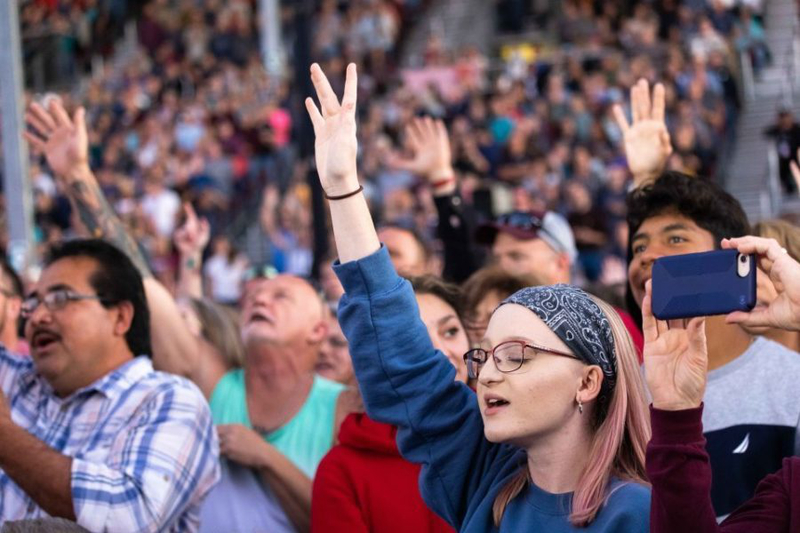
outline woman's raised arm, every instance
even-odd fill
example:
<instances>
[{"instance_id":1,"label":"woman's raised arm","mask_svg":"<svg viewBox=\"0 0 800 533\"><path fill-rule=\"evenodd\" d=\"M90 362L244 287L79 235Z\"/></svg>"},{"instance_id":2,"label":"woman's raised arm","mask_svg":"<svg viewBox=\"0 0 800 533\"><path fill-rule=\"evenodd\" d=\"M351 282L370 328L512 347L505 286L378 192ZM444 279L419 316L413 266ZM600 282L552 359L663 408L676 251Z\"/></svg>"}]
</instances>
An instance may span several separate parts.
<instances>
[{"instance_id":1,"label":"woman's raised arm","mask_svg":"<svg viewBox=\"0 0 800 533\"><path fill-rule=\"evenodd\" d=\"M377 251L380 245L364 195L360 192L351 194L362 189L358 181L356 164L357 150L356 127L357 75L355 64L348 64L343 98L340 102L319 65L315 63L311 67L311 77L321 108L321 112L310 97L305 102L315 133L315 156L320 182L330 205L335 240L340 261L344 263L361 259Z\"/></svg>"}]
</instances>

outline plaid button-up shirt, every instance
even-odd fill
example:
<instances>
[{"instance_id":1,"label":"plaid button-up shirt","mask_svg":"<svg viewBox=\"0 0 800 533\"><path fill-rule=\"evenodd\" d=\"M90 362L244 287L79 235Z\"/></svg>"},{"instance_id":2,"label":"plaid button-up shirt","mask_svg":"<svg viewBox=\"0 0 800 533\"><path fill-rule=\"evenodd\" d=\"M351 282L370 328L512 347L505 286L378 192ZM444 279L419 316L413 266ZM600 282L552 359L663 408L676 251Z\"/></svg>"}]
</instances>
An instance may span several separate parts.
<instances>
[{"instance_id":1,"label":"plaid button-up shirt","mask_svg":"<svg viewBox=\"0 0 800 533\"><path fill-rule=\"evenodd\" d=\"M203 499L220 477L218 443L207 403L198 389L184 378L155 371L148 357L137 357L89 386L64 399L56 397L47 382L37 375L30 359L12 355L0 346L0 387L6 396L14 422L57 451L72 458L71 489L77 523L92 531L154 532L159 531L196 531L199 526L199 510ZM0 469L0 521L44 518L47 514Z\"/></svg>"}]
</instances>

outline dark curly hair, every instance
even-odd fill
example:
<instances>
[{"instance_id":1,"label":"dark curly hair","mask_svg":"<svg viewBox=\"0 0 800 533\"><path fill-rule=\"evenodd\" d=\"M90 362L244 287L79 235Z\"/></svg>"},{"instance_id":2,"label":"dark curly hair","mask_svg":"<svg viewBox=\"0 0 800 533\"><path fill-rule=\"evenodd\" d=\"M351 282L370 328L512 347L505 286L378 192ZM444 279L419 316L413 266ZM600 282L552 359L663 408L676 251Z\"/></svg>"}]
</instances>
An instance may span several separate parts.
<instances>
[{"instance_id":1,"label":"dark curly hair","mask_svg":"<svg viewBox=\"0 0 800 533\"><path fill-rule=\"evenodd\" d=\"M720 241L724 238L744 236L750 233L750 225L741 204L732 196L711 180L674 171L666 171L655 182L630 193L627 198L629 237L627 254L629 265L632 259L631 239L646 220L668 212L673 212L692 220L695 224L713 235L716 247L720 247ZM628 284L626 295L626 302L629 311L641 326L641 313L638 305L633 298Z\"/></svg>"}]
</instances>

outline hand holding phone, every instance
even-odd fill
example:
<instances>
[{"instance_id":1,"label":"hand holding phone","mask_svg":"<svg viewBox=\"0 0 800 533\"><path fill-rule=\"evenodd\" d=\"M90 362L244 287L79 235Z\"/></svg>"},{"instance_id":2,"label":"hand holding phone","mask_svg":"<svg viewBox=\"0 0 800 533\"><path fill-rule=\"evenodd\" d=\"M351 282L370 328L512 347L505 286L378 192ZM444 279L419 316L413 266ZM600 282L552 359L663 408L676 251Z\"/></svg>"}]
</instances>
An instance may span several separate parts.
<instances>
[{"instance_id":1,"label":"hand holding phone","mask_svg":"<svg viewBox=\"0 0 800 533\"><path fill-rule=\"evenodd\" d=\"M756 304L756 263L753 255L742 254L735 250L719 250L717 251L661 257L654 262L652 273L652 308L654 316L660 320L666 320L727 314L736 311L751 311Z\"/></svg>"}]
</instances>

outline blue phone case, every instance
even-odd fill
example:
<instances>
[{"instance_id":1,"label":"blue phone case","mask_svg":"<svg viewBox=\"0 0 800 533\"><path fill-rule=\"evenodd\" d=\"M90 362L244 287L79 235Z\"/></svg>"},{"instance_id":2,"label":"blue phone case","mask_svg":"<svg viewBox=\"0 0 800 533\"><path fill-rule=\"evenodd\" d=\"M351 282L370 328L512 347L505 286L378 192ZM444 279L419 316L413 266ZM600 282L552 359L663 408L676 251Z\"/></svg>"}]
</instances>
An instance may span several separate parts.
<instances>
[{"instance_id":1,"label":"blue phone case","mask_svg":"<svg viewBox=\"0 0 800 533\"><path fill-rule=\"evenodd\" d=\"M756 302L756 258L750 255L750 273L745 277L739 277L737 270L737 260L739 253L735 250L720 250L709 252L661 257L654 262L652 273L652 309L655 317L662 320L726 314L735 310L747 311L752 310Z\"/></svg>"}]
</instances>

